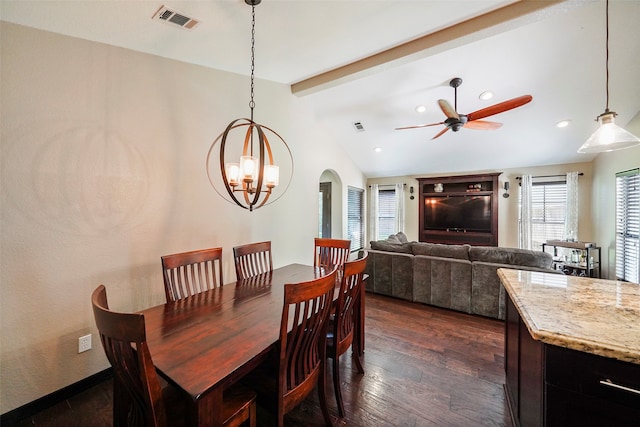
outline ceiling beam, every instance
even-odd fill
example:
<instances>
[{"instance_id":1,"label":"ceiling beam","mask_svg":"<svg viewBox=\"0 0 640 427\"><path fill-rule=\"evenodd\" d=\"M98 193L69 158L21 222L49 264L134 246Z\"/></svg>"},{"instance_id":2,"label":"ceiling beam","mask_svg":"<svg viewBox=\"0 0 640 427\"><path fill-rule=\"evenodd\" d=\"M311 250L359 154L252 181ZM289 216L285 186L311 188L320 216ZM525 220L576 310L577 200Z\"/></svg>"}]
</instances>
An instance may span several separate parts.
<instances>
[{"instance_id":1,"label":"ceiling beam","mask_svg":"<svg viewBox=\"0 0 640 427\"><path fill-rule=\"evenodd\" d=\"M593 2L594 0L519 0L514 3L484 14L453 25L351 63L300 81L291 85L291 92L296 95L301 96L331 87L405 63L430 56L484 38L560 13L564 13L571 8Z\"/></svg>"}]
</instances>

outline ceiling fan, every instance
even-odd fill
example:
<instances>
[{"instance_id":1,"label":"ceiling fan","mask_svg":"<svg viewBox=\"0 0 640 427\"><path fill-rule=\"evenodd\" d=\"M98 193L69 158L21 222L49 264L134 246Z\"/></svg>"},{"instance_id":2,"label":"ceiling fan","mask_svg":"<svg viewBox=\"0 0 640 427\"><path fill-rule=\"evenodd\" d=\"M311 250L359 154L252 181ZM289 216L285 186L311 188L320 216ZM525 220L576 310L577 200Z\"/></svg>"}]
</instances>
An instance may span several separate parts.
<instances>
[{"instance_id":1,"label":"ceiling fan","mask_svg":"<svg viewBox=\"0 0 640 427\"><path fill-rule=\"evenodd\" d=\"M435 135L432 139L438 138L450 129L455 132L459 131L462 127L479 130L495 130L502 126L502 123L480 120L481 119L519 107L531 101L532 95L525 95L502 102L476 111L465 115L457 113L457 89L462 83L462 78L456 77L449 82L449 85L454 88L454 108L445 100L441 99L437 101L441 109L447 118L445 121L436 123L418 125L396 128L396 130L410 129L441 125L445 125L445 128Z\"/></svg>"}]
</instances>

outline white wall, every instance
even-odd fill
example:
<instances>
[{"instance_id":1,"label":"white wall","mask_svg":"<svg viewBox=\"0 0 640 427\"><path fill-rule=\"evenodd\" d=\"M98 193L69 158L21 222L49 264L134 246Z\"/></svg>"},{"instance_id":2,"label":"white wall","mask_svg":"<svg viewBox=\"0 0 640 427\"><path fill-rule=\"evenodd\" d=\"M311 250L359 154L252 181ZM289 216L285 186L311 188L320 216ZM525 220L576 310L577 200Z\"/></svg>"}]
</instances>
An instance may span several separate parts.
<instances>
[{"instance_id":1,"label":"white wall","mask_svg":"<svg viewBox=\"0 0 640 427\"><path fill-rule=\"evenodd\" d=\"M302 100L291 95L289 86L256 80L256 120L278 131L289 144L295 161L294 177L288 192L276 203L250 213L224 201L210 188L204 163L210 144L232 119L248 116L248 77L219 71L1 22L1 179L0 340L0 410L2 414L109 367L96 334L89 297L96 285L105 284L112 309L124 311L138 310L164 302L160 255L222 245L225 254L224 273L227 280L234 280L231 252L233 245L272 239L275 267L294 262L312 264L313 240L317 233L318 180L325 168L337 172L343 184L364 188L364 177L343 152L315 122ZM77 355L77 337L93 332L93 350Z\"/></svg>"}]
</instances>

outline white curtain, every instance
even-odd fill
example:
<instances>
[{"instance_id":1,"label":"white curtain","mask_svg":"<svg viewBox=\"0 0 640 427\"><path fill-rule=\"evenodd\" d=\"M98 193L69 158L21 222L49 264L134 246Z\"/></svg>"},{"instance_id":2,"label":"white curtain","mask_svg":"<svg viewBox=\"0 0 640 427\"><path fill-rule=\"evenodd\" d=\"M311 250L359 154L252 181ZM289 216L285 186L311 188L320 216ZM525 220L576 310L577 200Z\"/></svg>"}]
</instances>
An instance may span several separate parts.
<instances>
[{"instance_id":1,"label":"white curtain","mask_svg":"<svg viewBox=\"0 0 640 427\"><path fill-rule=\"evenodd\" d=\"M578 172L568 172L566 178L566 204L563 240L568 241L577 241L578 239L577 233L578 227Z\"/></svg>"},{"instance_id":2,"label":"white curtain","mask_svg":"<svg viewBox=\"0 0 640 427\"><path fill-rule=\"evenodd\" d=\"M369 215L369 240L372 241L378 240L378 200L379 186L376 184L372 184L370 187Z\"/></svg>"},{"instance_id":3,"label":"white curtain","mask_svg":"<svg viewBox=\"0 0 640 427\"><path fill-rule=\"evenodd\" d=\"M523 175L521 181L521 205L519 231L519 248L532 250L532 224L531 220L532 214L532 175Z\"/></svg>"},{"instance_id":4,"label":"white curtain","mask_svg":"<svg viewBox=\"0 0 640 427\"><path fill-rule=\"evenodd\" d=\"M405 216L405 204L404 183L399 183L395 185L395 198L396 202L395 215L395 233L404 232Z\"/></svg>"}]
</instances>

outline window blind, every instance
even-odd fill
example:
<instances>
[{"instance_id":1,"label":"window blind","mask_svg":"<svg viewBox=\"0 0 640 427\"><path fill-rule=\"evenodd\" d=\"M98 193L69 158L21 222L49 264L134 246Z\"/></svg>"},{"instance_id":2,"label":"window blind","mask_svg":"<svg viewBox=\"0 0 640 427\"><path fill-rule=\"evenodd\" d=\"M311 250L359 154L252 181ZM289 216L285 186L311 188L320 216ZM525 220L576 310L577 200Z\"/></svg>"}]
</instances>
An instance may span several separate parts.
<instances>
[{"instance_id":1,"label":"window blind","mask_svg":"<svg viewBox=\"0 0 640 427\"><path fill-rule=\"evenodd\" d=\"M348 189L347 211L348 217L348 235L351 242L351 246L350 250L353 252L363 248L364 234L364 223L363 219L364 213L364 190L349 186Z\"/></svg>"},{"instance_id":2,"label":"window blind","mask_svg":"<svg viewBox=\"0 0 640 427\"><path fill-rule=\"evenodd\" d=\"M640 168L616 174L616 276L619 280L623 280L640 283Z\"/></svg>"},{"instance_id":3,"label":"window blind","mask_svg":"<svg viewBox=\"0 0 640 427\"><path fill-rule=\"evenodd\" d=\"M543 182L536 182L534 181L532 185L532 248L538 248L548 240L561 240L563 237L567 194L565 181Z\"/></svg>"},{"instance_id":4,"label":"window blind","mask_svg":"<svg viewBox=\"0 0 640 427\"><path fill-rule=\"evenodd\" d=\"M383 240L389 237L390 235L395 233L396 198L395 189L379 189L378 204L378 233L377 240Z\"/></svg>"}]
</instances>

